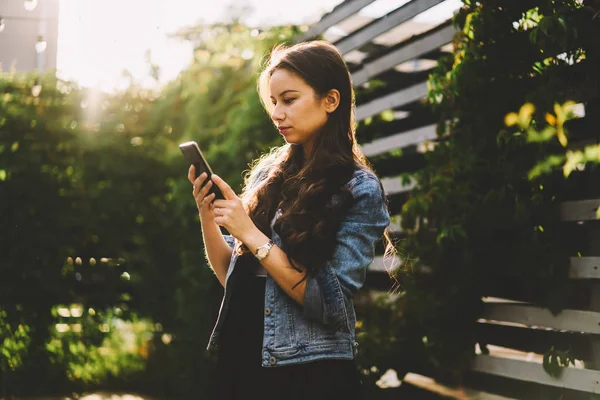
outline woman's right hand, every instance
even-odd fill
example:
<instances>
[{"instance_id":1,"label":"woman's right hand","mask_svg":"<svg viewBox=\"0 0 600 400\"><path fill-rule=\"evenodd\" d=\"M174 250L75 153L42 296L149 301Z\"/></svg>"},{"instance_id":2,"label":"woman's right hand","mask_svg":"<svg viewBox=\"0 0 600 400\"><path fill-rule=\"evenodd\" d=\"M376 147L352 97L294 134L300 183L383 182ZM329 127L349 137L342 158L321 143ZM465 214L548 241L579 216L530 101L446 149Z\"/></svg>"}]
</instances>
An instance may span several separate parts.
<instances>
[{"instance_id":1,"label":"woman's right hand","mask_svg":"<svg viewBox=\"0 0 600 400\"><path fill-rule=\"evenodd\" d=\"M193 185L193 194L200 216L202 224L208 221L214 221L213 206L213 201L215 197L215 194L208 194L209 191L213 184L213 182L209 181L203 186L202 186L207 177L207 173L203 173L195 179L194 178L196 174L194 165L191 165L188 172L188 179Z\"/></svg>"}]
</instances>

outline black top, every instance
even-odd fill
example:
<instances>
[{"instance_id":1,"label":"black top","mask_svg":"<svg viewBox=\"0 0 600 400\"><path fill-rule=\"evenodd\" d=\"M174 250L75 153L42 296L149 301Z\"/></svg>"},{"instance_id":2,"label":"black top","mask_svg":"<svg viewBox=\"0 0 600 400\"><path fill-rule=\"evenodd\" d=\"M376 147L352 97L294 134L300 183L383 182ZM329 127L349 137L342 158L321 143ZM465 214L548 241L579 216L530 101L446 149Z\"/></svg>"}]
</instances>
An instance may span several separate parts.
<instances>
[{"instance_id":1,"label":"black top","mask_svg":"<svg viewBox=\"0 0 600 400\"><path fill-rule=\"evenodd\" d=\"M230 280L232 295L220 337L218 359L216 368L215 399L222 400L247 399L276 400L315 400L324 399L357 400L362 398L361 391L360 376L354 360L339 360L331 359L314 361L309 363L267 368L261 365L262 356L264 293L266 278L255 276L254 272L259 263L252 255L244 255L239 258Z\"/></svg>"}]
</instances>

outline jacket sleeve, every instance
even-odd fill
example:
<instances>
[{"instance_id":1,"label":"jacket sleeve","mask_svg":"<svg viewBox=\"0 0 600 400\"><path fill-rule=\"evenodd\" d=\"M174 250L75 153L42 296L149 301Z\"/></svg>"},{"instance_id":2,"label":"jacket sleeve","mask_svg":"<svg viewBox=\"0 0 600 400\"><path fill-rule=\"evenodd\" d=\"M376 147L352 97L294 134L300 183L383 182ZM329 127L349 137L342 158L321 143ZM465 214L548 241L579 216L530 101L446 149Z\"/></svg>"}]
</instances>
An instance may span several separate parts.
<instances>
[{"instance_id":1,"label":"jacket sleeve","mask_svg":"<svg viewBox=\"0 0 600 400\"><path fill-rule=\"evenodd\" d=\"M364 283L367 269L373 260L375 245L382 236L385 229L389 224L390 218L386 205L380 182L373 176L367 175L358 180L351 189L354 200L353 204L342 224L337 237L337 243L332 259L307 278L304 300L304 316L308 319L315 320L325 324L339 325L346 321L346 304L350 303L352 298Z\"/></svg>"},{"instance_id":2,"label":"jacket sleeve","mask_svg":"<svg viewBox=\"0 0 600 400\"><path fill-rule=\"evenodd\" d=\"M229 235L223 235L223 237L229 246L230 248L234 249L235 245L235 239L233 236Z\"/></svg>"}]
</instances>

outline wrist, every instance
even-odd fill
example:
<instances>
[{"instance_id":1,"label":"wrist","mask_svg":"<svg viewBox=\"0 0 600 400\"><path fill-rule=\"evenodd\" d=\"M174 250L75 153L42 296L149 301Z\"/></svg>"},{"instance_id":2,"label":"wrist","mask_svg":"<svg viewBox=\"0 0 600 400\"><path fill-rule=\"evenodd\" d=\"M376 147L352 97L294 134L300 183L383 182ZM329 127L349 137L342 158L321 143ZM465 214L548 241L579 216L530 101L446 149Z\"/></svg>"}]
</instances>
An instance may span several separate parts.
<instances>
[{"instance_id":1,"label":"wrist","mask_svg":"<svg viewBox=\"0 0 600 400\"><path fill-rule=\"evenodd\" d=\"M246 236L242 241L250 251L255 255L257 248L267 243L271 239L264 235L257 227L250 232Z\"/></svg>"},{"instance_id":2,"label":"wrist","mask_svg":"<svg viewBox=\"0 0 600 400\"><path fill-rule=\"evenodd\" d=\"M209 222L213 222L216 226L216 223L214 223L214 218L211 218L213 217L202 212L199 212L199 217L201 225L203 225L203 226L209 223Z\"/></svg>"}]
</instances>

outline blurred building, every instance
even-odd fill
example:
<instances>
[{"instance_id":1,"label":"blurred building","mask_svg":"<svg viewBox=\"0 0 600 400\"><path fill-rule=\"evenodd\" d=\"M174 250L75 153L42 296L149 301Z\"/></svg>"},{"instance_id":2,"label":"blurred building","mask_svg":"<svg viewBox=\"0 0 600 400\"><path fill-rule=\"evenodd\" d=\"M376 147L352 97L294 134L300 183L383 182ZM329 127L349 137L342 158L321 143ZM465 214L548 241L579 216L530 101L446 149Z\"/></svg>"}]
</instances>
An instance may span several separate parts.
<instances>
[{"instance_id":1,"label":"blurred building","mask_svg":"<svg viewBox=\"0 0 600 400\"><path fill-rule=\"evenodd\" d=\"M0 62L2 70L6 71L11 69L14 65L17 71L47 70L56 68L58 29L59 0L0 0Z\"/></svg>"}]
</instances>

